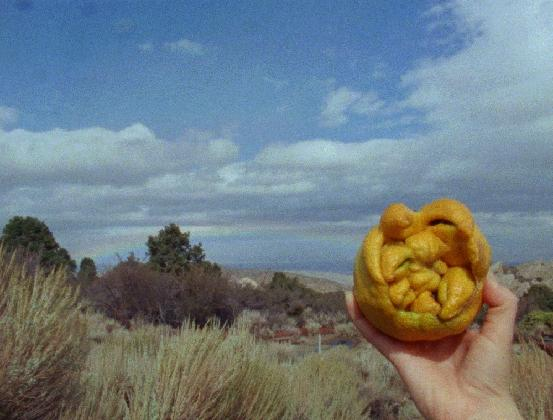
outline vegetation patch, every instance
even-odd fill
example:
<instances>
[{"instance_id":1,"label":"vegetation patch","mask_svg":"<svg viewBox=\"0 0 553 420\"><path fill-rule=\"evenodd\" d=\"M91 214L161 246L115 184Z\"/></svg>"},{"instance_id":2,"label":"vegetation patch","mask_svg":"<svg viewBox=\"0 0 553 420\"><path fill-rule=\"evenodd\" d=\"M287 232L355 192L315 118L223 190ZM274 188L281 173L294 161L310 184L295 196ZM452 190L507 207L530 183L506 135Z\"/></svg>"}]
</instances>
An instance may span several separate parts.
<instances>
[{"instance_id":1,"label":"vegetation patch","mask_svg":"<svg viewBox=\"0 0 553 420\"><path fill-rule=\"evenodd\" d=\"M532 336L546 334L553 334L553 312L545 311L532 311L525 315L522 320L518 324L518 332L524 336Z\"/></svg>"},{"instance_id":2,"label":"vegetation patch","mask_svg":"<svg viewBox=\"0 0 553 420\"><path fill-rule=\"evenodd\" d=\"M0 248L0 418L5 419L249 419L363 419L376 418L417 419L421 417L393 366L369 344L359 338L358 332L346 318L342 293L319 293L304 286L295 278L277 272L269 284L255 288L235 284L222 275L217 265L205 261L202 250L188 241L183 252L192 252L196 257L175 258L171 253L161 253L157 263L139 261L133 255L99 276L92 260L83 258L77 277L64 265L43 267L37 257L21 252L12 254ZM550 419L553 411L553 359L534 342L522 339L513 355L512 392L524 418ZM553 330L553 311L535 310L525 315L518 328L529 336ZM349 340L350 346L323 344L321 353L314 345L314 336L328 332ZM547 291L535 289L530 299L540 308L549 308ZM274 337L277 333L297 336L296 344L274 342L260 339ZM183 235L172 227L171 232Z\"/></svg>"},{"instance_id":3,"label":"vegetation patch","mask_svg":"<svg viewBox=\"0 0 553 420\"><path fill-rule=\"evenodd\" d=\"M63 408L78 405L81 392L80 377L87 354L86 323L82 316L78 302L78 291L67 282L65 269L50 270L47 275L40 269L33 272L16 262L16 256L0 248L0 418L15 419L57 419Z\"/></svg>"}]
</instances>

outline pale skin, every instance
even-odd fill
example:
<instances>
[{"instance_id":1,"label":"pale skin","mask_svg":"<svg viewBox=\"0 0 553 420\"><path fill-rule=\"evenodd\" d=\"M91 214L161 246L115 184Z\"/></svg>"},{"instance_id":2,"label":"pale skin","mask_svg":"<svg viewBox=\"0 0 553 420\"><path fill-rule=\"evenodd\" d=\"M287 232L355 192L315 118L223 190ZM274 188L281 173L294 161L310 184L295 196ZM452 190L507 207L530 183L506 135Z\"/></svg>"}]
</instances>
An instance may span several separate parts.
<instances>
[{"instance_id":1,"label":"pale skin","mask_svg":"<svg viewBox=\"0 0 553 420\"><path fill-rule=\"evenodd\" d=\"M346 293L347 309L355 325L363 336L381 352L394 365L407 387L419 411L428 419L522 419L520 414L509 391L511 360L511 351L517 305L517 299L514 294L498 283L492 275L488 275L483 292L483 300L489 306L484 323L479 330L469 330L462 334L431 342L401 342L382 333L371 325L363 316L352 294Z\"/></svg>"}]
</instances>

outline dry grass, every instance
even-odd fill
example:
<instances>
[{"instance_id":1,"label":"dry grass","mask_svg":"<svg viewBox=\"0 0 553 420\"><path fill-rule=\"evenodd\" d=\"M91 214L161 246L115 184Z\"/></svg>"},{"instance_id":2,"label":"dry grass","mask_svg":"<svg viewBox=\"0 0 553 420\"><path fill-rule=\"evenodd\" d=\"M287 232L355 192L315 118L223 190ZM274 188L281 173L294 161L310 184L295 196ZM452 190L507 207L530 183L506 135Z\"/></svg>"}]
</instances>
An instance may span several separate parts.
<instances>
[{"instance_id":1,"label":"dry grass","mask_svg":"<svg viewBox=\"0 0 553 420\"><path fill-rule=\"evenodd\" d=\"M246 330L238 327L226 331L214 323L201 329L189 323L176 334L171 334L169 329L144 325L130 332L122 330L110 335L90 353L88 373L83 379L87 392L78 410L66 412L66 418L85 419L91 418L108 419L124 418L129 419L202 419L283 418L286 413L287 378L265 347L258 344Z\"/></svg>"},{"instance_id":2,"label":"dry grass","mask_svg":"<svg viewBox=\"0 0 553 420\"><path fill-rule=\"evenodd\" d=\"M354 356L359 372L363 379L363 384L361 398L367 405L366 410L367 418L390 419L423 419L411 399L404 385L397 372L390 362L385 358L372 346L365 342L362 342L355 351Z\"/></svg>"},{"instance_id":3,"label":"dry grass","mask_svg":"<svg viewBox=\"0 0 553 420\"><path fill-rule=\"evenodd\" d=\"M513 367L512 372L513 378L511 390L523 417L528 419L545 420L553 420L553 358L539 348L535 343L531 342L522 341L520 345L520 351L515 354L513 358Z\"/></svg>"},{"instance_id":4,"label":"dry grass","mask_svg":"<svg viewBox=\"0 0 553 420\"><path fill-rule=\"evenodd\" d=\"M187 321L179 330L132 320L129 330L94 312L81 310L78 304L76 291L68 285L62 272L29 275L0 252L0 419L43 419L204 419L416 419L420 416L392 365L366 342L352 349L341 346L315 354L313 346L269 343L258 340L250 331L253 326L267 327L268 321L264 314L252 311L244 314L230 329L212 321L202 329ZM525 418L552 420L553 408L553 359L532 343L522 343L514 357L512 392ZM353 327L337 319L309 318L312 324L333 323L344 336L356 337Z\"/></svg>"},{"instance_id":5,"label":"dry grass","mask_svg":"<svg viewBox=\"0 0 553 420\"><path fill-rule=\"evenodd\" d=\"M365 345L353 350L340 346L320 354L299 355L296 346L288 344L265 343L255 339L248 331L248 319L244 319L226 331L215 324L201 329L189 323L178 331L144 324L133 325L132 330L116 329L103 337L90 353L87 373L82 377L86 392L79 408L64 413L66 419L146 419L150 418L193 419L351 419L374 418L375 413L397 415L393 418L414 418L407 396L396 373L386 360L369 346ZM94 322L98 323L99 317L93 316ZM391 396L399 400L392 403ZM405 417L402 412L412 413Z\"/></svg>"},{"instance_id":6,"label":"dry grass","mask_svg":"<svg viewBox=\"0 0 553 420\"><path fill-rule=\"evenodd\" d=\"M77 302L77 291L69 286L65 278L65 270L55 270L46 276L40 271L33 273L15 263L15 258L8 255L0 248L0 418L37 419L57 418L62 406L70 406L78 402L80 373L87 353L86 338L86 325L81 316Z\"/></svg>"},{"instance_id":7,"label":"dry grass","mask_svg":"<svg viewBox=\"0 0 553 420\"><path fill-rule=\"evenodd\" d=\"M246 322L226 330L215 323L201 329L189 323L178 331L146 324L133 326L132 330L118 329L107 335L90 353L87 372L83 377L83 385L86 391L79 407L64 413L66 419L228 419L354 419L369 418L369 414L380 413L398 413L409 401L395 372L383 358L368 345L353 351L343 346L318 354L313 353L304 357L294 354L294 346L260 342L249 333ZM402 396L392 408L382 396L391 390L394 396Z\"/></svg>"},{"instance_id":8,"label":"dry grass","mask_svg":"<svg viewBox=\"0 0 553 420\"><path fill-rule=\"evenodd\" d=\"M365 406L359 395L361 379L356 371L343 352L349 351L344 348L337 348L320 354L312 354L307 356L295 365L291 367L290 372L292 376L291 390L295 398L290 398L290 408L294 414L293 418L304 419L356 419L361 418Z\"/></svg>"}]
</instances>

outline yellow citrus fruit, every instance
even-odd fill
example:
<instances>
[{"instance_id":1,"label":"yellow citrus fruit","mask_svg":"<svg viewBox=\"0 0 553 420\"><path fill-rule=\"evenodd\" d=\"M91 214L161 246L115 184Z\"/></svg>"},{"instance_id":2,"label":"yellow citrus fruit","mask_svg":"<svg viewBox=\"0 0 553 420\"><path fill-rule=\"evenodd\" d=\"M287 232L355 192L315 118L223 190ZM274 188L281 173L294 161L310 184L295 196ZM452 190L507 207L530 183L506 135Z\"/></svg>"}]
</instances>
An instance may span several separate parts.
<instances>
[{"instance_id":1,"label":"yellow citrus fruit","mask_svg":"<svg viewBox=\"0 0 553 420\"><path fill-rule=\"evenodd\" d=\"M400 203L391 204L382 214L379 225L371 229L365 238L355 260L354 275L354 296L362 312L372 325L389 335L404 341L434 340L460 333L470 326L482 305L482 290L491 261L491 250L485 238L476 225L469 209L459 201L443 198L425 205L417 212Z\"/></svg>"}]
</instances>

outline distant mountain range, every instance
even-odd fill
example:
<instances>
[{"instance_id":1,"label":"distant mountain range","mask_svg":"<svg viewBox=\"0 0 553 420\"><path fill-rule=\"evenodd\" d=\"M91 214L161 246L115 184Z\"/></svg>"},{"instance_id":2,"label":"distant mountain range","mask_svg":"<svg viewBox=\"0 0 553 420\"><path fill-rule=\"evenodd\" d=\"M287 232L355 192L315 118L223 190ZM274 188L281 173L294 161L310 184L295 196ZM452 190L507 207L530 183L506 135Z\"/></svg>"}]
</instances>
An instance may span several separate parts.
<instances>
[{"instance_id":1,"label":"distant mountain range","mask_svg":"<svg viewBox=\"0 0 553 420\"><path fill-rule=\"evenodd\" d=\"M535 284L542 284L553 290L553 261L535 261L533 262L528 262L513 266L509 265L505 265L500 262L494 263L491 268L498 280L516 294L519 298L525 295L531 286Z\"/></svg>"},{"instance_id":2,"label":"distant mountain range","mask_svg":"<svg viewBox=\"0 0 553 420\"><path fill-rule=\"evenodd\" d=\"M553 289L553 261L534 261L515 265L509 265L498 262L494 263L491 269L496 275L499 281L520 296L524 295L532 284L542 283ZM353 284L353 275L325 272L301 271L296 272L282 271L290 277L297 277L302 284L319 292L350 291ZM222 271L234 281L240 283L249 283L250 280L259 285L268 284L277 270L243 269L225 267Z\"/></svg>"},{"instance_id":3,"label":"distant mountain range","mask_svg":"<svg viewBox=\"0 0 553 420\"><path fill-rule=\"evenodd\" d=\"M351 290L353 280L351 276L334 273L306 272L295 272L281 271L291 278L295 277L305 286L322 293ZM259 285L264 285L270 283L276 270L241 269L224 267L222 269L224 274L228 275L231 280L237 283L253 284L250 282L252 281Z\"/></svg>"}]
</instances>

